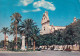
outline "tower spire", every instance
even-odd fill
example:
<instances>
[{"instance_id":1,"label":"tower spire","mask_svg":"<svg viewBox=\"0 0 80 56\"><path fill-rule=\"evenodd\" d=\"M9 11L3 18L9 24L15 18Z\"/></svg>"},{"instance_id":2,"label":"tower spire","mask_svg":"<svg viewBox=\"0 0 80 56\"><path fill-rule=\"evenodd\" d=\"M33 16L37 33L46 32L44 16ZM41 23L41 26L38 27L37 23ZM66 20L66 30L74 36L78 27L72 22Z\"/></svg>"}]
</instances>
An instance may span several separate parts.
<instances>
[{"instance_id":1,"label":"tower spire","mask_svg":"<svg viewBox=\"0 0 80 56\"><path fill-rule=\"evenodd\" d=\"M50 21L48 16L48 12L46 10L45 13L43 15L41 23L42 24L48 23L48 25Z\"/></svg>"}]
</instances>

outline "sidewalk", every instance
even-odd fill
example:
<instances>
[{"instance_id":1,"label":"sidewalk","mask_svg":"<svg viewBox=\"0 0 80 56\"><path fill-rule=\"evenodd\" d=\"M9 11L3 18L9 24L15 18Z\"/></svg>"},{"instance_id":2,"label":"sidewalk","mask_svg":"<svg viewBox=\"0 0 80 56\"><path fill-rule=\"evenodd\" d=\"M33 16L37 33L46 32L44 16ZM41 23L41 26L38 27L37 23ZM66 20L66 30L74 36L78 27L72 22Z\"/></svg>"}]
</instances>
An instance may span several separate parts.
<instances>
[{"instance_id":1,"label":"sidewalk","mask_svg":"<svg viewBox=\"0 0 80 56\"><path fill-rule=\"evenodd\" d=\"M0 51L0 53L31 53L40 52L42 51L18 51L20 52L12 51Z\"/></svg>"}]
</instances>

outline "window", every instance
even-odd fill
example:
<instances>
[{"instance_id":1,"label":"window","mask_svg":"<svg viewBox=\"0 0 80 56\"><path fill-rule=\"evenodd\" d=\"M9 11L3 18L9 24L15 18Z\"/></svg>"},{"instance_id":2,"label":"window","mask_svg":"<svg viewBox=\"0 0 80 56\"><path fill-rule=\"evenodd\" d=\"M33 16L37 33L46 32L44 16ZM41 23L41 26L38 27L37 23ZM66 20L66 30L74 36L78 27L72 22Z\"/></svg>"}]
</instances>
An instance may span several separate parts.
<instances>
[{"instance_id":1,"label":"window","mask_svg":"<svg viewBox=\"0 0 80 56\"><path fill-rule=\"evenodd\" d=\"M45 26L44 29L45 31Z\"/></svg>"}]
</instances>

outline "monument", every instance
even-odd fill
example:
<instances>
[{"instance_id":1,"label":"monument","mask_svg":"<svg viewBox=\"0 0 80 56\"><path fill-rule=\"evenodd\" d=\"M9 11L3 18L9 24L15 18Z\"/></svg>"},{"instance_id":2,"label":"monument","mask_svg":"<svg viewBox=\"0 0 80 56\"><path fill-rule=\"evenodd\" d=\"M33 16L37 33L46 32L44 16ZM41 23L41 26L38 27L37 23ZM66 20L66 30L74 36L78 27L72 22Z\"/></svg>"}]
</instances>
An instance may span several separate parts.
<instances>
[{"instance_id":1,"label":"monument","mask_svg":"<svg viewBox=\"0 0 80 56\"><path fill-rule=\"evenodd\" d=\"M22 36L22 43L21 50L26 50L25 45L25 36Z\"/></svg>"}]
</instances>

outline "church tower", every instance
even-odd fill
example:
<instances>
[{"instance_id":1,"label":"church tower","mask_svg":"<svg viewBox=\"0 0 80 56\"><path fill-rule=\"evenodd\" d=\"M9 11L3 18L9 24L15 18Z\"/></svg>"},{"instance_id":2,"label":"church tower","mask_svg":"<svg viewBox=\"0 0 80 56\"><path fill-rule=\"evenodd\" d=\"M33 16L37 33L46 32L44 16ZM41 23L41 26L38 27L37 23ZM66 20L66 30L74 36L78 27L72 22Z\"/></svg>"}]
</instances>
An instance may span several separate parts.
<instances>
[{"instance_id":1,"label":"church tower","mask_svg":"<svg viewBox=\"0 0 80 56\"><path fill-rule=\"evenodd\" d=\"M45 34L50 33L50 28L49 30L50 22L48 15L48 12L46 10L45 13L43 15L41 23L42 24L42 28L40 34Z\"/></svg>"}]
</instances>

